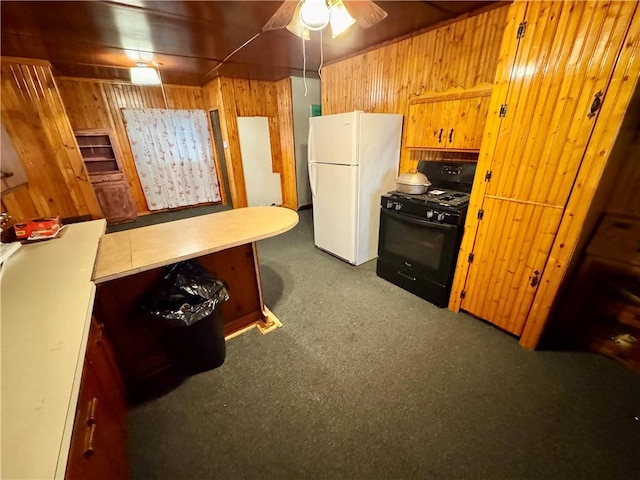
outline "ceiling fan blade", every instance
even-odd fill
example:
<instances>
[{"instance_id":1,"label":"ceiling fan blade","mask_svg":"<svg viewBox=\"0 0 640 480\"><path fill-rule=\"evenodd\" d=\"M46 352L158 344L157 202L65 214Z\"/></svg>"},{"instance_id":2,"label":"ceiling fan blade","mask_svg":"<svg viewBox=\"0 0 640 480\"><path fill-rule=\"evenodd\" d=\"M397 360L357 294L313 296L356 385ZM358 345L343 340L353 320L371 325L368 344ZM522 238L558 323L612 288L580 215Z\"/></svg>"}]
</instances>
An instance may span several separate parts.
<instances>
[{"instance_id":1,"label":"ceiling fan blade","mask_svg":"<svg viewBox=\"0 0 640 480\"><path fill-rule=\"evenodd\" d=\"M356 1L342 0L351 15L355 18L358 25L365 29L370 28L384 19L388 16L387 12L378 6L371 0L354 0Z\"/></svg>"},{"instance_id":2,"label":"ceiling fan blade","mask_svg":"<svg viewBox=\"0 0 640 480\"><path fill-rule=\"evenodd\" d=\"M278 9L266 23L262 30L265 31L281 29L286 27L286 26L291 20L299 0L285 0L282 4Z\"/></svg>"}]
</instances>

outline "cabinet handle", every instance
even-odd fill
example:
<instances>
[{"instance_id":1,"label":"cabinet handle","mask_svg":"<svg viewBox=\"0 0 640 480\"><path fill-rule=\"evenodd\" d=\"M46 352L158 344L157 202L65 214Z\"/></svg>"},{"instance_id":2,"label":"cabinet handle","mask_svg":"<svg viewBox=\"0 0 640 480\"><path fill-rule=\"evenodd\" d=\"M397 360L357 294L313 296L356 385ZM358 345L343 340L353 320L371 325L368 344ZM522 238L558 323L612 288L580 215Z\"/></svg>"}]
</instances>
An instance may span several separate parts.
<instances>
[{"instance_id":1,"label":"cabinet handle","mask_svg":"<svg viewBox=\"0 0 640 480\"><path fill-rule=\"evenodd\" d=\"M600 91L594 95L594 97L590 110L589 114L586 116L590 119L595 116L597 111L601 108L602 102L603 93L604 92Z\"/></svg>"},{"instance_id":2,"label":"cabinet handle","mask_svg":"<svg viewBox=\"0 0 640 480\"><path fill-rule=\"evenodd\" d=\"M0 171L0 179L10 178L10 177L14 176L14 173L9 171Z\"/></svg>"},{"instance_id":3,"label":"cabinet handle","mask_svg":"<svg viewBox=\"0 0 640 480\"><path fill-rule=\"evenodd\" d=\"M102 344L103 340L104 330L104 324L102 323L97 323L98 332L97 335L96 342L98 345Z\"/></svg>"},{"instance_id":4,"label":"cabinet handle","mask_svg":"<svg viewBox=\"0 0 640 480\"><path fill-rule=\"evenodd\" d=\"M83 454L87 459L95 453L94 447L94 443L96 424L92 424L91 426L87 428L85 438L85 448Z\"/></svg>"},{"instance_id":5,"label":"cabinet handle","mask_svg":"<svg viewBox=\"0 0 640 480\"><path fill-rule=\"evenodd\" d=\"M449 142L451 143L453 139L454 129L452 128L449 134Z\"/></svg>"},{"instance_id":6,"label":"cabinet handle","mask_svg":"<svg viewBox=\"0 0 640 480\"><path fill-rule=\"evenodd\" d=\"M539 282L539 277L540 273L537 269L534 273L534 275L531 280L531 284L530 282L531 287L535 287L537 286Z\"/></svg>"},{"instance_id":7,"label":"cabinet handle","mask_svg":"<svg viewBox=\"0 0 640 480\"><path fill-rule=\"evenodd\" d=\"M88 426L95 424L95 414L98 401L99 400L95 397L88 402L87 412L87 416L86 421Z\"/></svg>"},{"instance_id":8,"label":"cabinet handle","mask_svg":"<svg viewBox=\"0 0 640 480\"><path fill-rule=\"evenodd\" d=\"M441 127L438 138L438 143L441 143L442 139L443 130Z\"/></svg>"}]
</instances>

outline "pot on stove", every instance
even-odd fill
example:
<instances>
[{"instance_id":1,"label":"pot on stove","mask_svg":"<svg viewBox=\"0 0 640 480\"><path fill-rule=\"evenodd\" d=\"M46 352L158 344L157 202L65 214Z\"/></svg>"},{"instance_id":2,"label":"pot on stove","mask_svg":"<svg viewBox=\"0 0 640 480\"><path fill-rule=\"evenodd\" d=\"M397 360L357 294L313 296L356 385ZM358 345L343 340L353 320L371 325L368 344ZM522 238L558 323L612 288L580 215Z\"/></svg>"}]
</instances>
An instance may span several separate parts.
<instances>
[{"instance_id":1,"label":"pot on stove","mask_svg":"<svg viewBox=\"0 0 640 480\"><path fill-rule=\"evenodd\" d=\"M395 180L396 184L396 188L399 192L409 194L422 194L426 192L431 183L425 175L412 169L411 171L403 173Z\"/></svg>"}]
</instances>

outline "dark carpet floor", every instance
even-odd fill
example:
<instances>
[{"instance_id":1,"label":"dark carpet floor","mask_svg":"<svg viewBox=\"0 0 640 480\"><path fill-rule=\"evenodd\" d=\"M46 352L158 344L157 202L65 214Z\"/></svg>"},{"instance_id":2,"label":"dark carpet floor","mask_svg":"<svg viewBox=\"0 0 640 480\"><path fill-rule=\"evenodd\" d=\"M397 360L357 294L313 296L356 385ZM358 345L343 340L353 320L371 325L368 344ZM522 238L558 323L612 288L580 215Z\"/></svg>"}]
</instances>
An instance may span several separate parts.
<instances>
[{"instance_id":1,"label":"dark carpet floor","mask_svg":"<svg viewBox=\"0 0 640 480\"><path fill-rule=\"evenodd\" d=\"M364 479L429 478L529 479L638 478L640 451L640 377L607 357L584 353L532 352L520 348L516 339L477 319L443 310L375 276L375 261L355 268L320 251L313 246L311 211L304 211L299 225L291 232L258 243L266 301L285 326L263 337L255 330L227 342L227 360L221 368L193 377L165 396L131 409L129 420L132 477L139 479Z\"/></svg>"}]
</instances>

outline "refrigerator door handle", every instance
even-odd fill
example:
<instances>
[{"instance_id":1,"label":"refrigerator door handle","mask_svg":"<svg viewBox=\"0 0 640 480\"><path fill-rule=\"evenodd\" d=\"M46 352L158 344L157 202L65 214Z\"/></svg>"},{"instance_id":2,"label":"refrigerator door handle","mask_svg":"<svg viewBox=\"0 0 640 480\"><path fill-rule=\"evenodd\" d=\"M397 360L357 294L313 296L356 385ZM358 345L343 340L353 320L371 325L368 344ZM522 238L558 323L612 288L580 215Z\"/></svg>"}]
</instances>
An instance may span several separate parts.
<instances>
[{"instance_id":1,"label":"refrigerator door handle","mask_svg":"<svg viewBox=\"0 0 640 480\"><path fill-rule=\"evenodd\" d=\"M312 196L314 199L316 196L316 182L317 180L315 175L314 172L315 163L309 163L309 174L310 184Z\"/></svg>"},{"instance_id":2,"label":"refrigerator door handle","mask_svg":"<svg viewBox=\"0 0 640 480\"><path fill-rule=\"evenodd\" d=\"M312 122L310 122L308 140L308 149L307 156L309 176L312 198L316 198L316 180L315 176L313 172L314 162L315 164L315 158L313 158L313 133L314 131Z\"/></svg>"}]
</instances>

